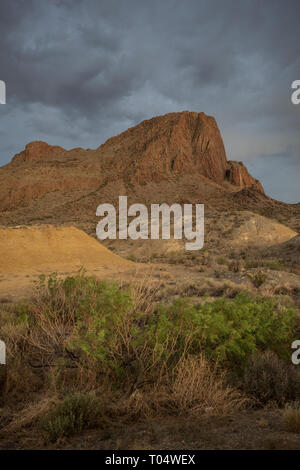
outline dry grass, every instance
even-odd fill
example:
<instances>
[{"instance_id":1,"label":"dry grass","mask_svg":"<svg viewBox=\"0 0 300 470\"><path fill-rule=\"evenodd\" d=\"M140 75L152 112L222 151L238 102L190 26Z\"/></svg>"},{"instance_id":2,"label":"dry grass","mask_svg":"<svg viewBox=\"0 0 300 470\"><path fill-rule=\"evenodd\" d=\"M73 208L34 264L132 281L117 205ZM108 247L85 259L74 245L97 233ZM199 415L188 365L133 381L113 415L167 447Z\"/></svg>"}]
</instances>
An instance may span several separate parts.
<instances>
[{"instance_id":1,"label":"dry grass","mask_svg":"<svg viewBox=\"0 0 300 470\"><path fill-rule=\"evenodd\" d=\"M297 399L300 395L300 373L296 367L281 360L272 351L253 355L250 359L246 368L243 379L243 388L248 395L253 397L262 405L272 402L280 406L289 401Z\"/></svg>"},{"instance_id":2,"label":"dry grass","mask_svg":"<svg viewBox=\"0 0 300 470\"><path fill-rule=\"evenodd\" d=\"M241 408L247 403L247 399L239 392L234 388L226 384L226 377L225 373L218 370L216 365L212 366L203 356L197 357L190 356L181 359L175 370L171 383L171 392L170 397L176 410L180 410L180 412L196 415L209 411L215 414L225 414Z\"/></svg>"},{"instance_id":3,"label":"dry grass","mask_svg":"<svg viewBox=\"0 0 300 470\"><path fill-rule=\"evenodd\" d=\"M203 357L188 357L182 359L172 373L164 375L151 384L143 384L128 393L116 393L108 384L95 383L94 391L96 399L101 407L101 421L109 428L117 425L121 426L138 420L163 418L165 416L177 416L199 418L204 414L208 413L212 415L224 415L244 408L249 400L234 388L226 384L225 374L220 372ZM59 391L52 390L44 397L39 396L25 407L14 413L11 420L1 431L1 435L5 436L24 428L36 427L43 417L51 414L53 420L57 419L53 410L61 401ZM65 383L65 390L69 390ZM74 390L73 395L77 394Z\"/></svg>"},{"instance_id":4,"label":"dry grass","mask_svg":"<svg viewBox=\"0 0 300 470\"><path fill-rule=\"evenodd\" d=\"M286 425L289 431L296 433L300 433L300 405L297 401L296 403L286 406L285 410L283 412L283 418Z\"/></svg>"},{"instance_id":5,"label":"dry grass","mask_svg":"<svg viewBox=\"0 0 300 470\"><path fill-rule=\"evenodd\" d=\"M251 402L235 388L230 386L226 383L226 375L218 370L216 366L211 365L203 356L197 357L189 356L181 359L177 366L171 373L164 376L149 388L136 389L128 398L122 402L124 409L124 414L131 414L135 416L153 417L169 415L200 417L205 413L209 413L215 415L224 415L239 410Z\"/></svg>"},{"instance_id":6,"label":"dry grass","mask_svg":"<svg viewBox=\"0 0 300 470\"><path fill-rule=\"evenodd\" d=\"M11 421L6 426L1 429L1 435L3 436L17 431L24 427L29 427L36 423L40 418L46 414L55 403L58 398L54 395L50 395L30 403L19 411L15 413Z\"/></svg>"}]
</instances>

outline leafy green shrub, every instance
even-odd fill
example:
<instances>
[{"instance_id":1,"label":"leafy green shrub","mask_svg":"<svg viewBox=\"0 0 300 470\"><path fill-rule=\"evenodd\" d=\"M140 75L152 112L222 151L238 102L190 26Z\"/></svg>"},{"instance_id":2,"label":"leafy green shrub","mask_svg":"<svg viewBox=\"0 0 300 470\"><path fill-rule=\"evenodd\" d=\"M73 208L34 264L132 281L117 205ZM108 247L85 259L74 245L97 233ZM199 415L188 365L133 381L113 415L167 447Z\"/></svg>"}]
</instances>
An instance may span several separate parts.
<instances>
[{"instance_id":1,"label":"leafy green shrub","mask_svg":"<svg viewBox=\"0 0 300 470\"><path fill-rule=\"evenodd\" d=\"M72 336L69 342L70 349L78 348L86 354L103 363L105 362L113 364L120 340L118 333L125 327L125 323L132 320L131 315L133 308L133 304L129 292L122 290L115 284L100 283L96 290L94 285L91 290L88 290L87 294L81 301L76 311L76 321Z\"/></svg>"},{"instance_id":2,"label":"leafy green shrub","mask_svg":"<svg viewBox=\"0 0 300 470\"><path fill-rule=\"evenodd\" d=\"M212 302L195 305L187 299L180 299L169 305L158 305L153 314L153 303L142 289L138 295L115 284L106 283L81 273L76 276L59 279L55 275L41 279L37 289L38 293L26 310L19 344L22 355L25 350L27 362L40 360L41 364L58 367L59 387L64 383L66 366L69 365L80 373L86 373L91 387L96 383L99 377L109 380L114 387L123 388L133 383L145 380L149 381L175 367L179 360L187 354L196 355L203 354L210 360L240 372L250 355L259 350L271 349L280 354L288 353L295 322L295 313L292 307L284 306L278 307L272 300L254 299L245 294L239 294L232 301L222 298ZM24 318L24 311L20 316Z\"/></svg>"},{"instance_id":3,"label":"leafy green shrub","mask_svg":"<svg viewBox=\"0 0 300 470\"><path fill-rule=\"evenodd\" d=\"M117 372L122 372L122 363L127 360L126 355L130 349L130 345L137 333L136 324L139 317L139 312L135 311L134 304L130 291L120 287L113 283L101 282L97 278L80 273L79 275L58 279L55 275L43 281L39 286L45 315L53 319L54 324L57 325L57 321L66 322L68 333L65 337L64 348L78 355L80 361L84 362L87 357L97 362L99 371L106 372L113 369ZM40 321L40 313L36 318ZM38 303L37 308L42 307Z\"/></svg>"},{"instance_id":4,"label":"leafy green shrub","mask_svg":"<svg viewBox=\"0 0 300 470\"><path fill-rule=\"evenodd\" d=\"M111 304L117 304L115 297L120 290L117 285L99 281L95 276L87 276L84 271L80 271L78 275L60 278L54 273L48 277L42 276L37 284L36 289L37 294L34 302L35 306L48 311L49 315L59 315L62 319L74 315L77 317L81 315L83 311L87 311L92 314L99 306L103 307L104 303L108 303L106 308L110 308ZM121 294L128 298L127 292L124 289Z\"/></svg>"},{"instance_id":5,"label":"leafy green shrub","mask_svg":"<svg viewBox=\"0 0 300 470\"><path fill-rule=\"evenodd\" d=\"M146 334L153 342L153 355L168 358L169 363L176 362L184 353L197 354L202 352L209 358L220 363L236 368L241 367L247 360L251 354L260 349L271 349L281 354L290 353L286 345L290 343L295 325L296 314L292 308L285 308L280 313L276 311L275 302L258 298L254 299L242 292L233 300L219 299L213 302L207 302L203 304L194 305L187 299L179 300L168 306L159 306L157 315L150 317Z\"/></svg>"},{"instance_id":6,"label":"leafy green shrub","mask_svg":"<svg viewBox=\"0 0 300 470\"><path fill-rule=\"evenodd\" d=\"M80 432L85 429L91 428L97 425L100 415L100 406L98 400L92 395L77 394L68 396L61 402L56 405L41 421L41 429L46 439L51 442L54 442L63 437L68 437Z\"/></svg>"},{"instance_id":7,"label":"leafy green shrub","mask_svg":"<svg viewBox=\"0 0 300 470\"><path fill-rule=\"evenodd\" d=\"M278 358L275 353L268 351L263 354L256 354L251 357L246 367L243 379L243 388L248 394L254 397L263 405L270 401L275 401L279 406L290 400L296 400L300 395L300 372L293 366L287 364Z\"/></svg>"}]
</instances>

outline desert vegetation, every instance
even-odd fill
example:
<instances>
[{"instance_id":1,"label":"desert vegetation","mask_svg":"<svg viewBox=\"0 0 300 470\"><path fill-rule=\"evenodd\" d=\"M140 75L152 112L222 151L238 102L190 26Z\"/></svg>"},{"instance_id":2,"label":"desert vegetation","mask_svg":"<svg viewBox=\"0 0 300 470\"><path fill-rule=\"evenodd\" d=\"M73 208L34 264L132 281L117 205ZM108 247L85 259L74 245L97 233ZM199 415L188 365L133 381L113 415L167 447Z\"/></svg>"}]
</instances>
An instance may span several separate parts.
<instances>
[{"instance_id":1,"label":"desert vegetation","mask_svg":"<svg viewBox=\"0 0 300 470\"><path fill-rule=\"evenodd\" d=\"M128 284L104 282L81 271L75 275L63 277L57 275L43 276L35 283L30 300L8 304L3 302L1 307L0 334L7 344L8 359L6 383L4 393L4 405L0 412L0 433L5 442L14 433L30 432L37 447L57 447L73 436L95 429L107 436L121 426L136 426L140 423L153 423L157 420L187 420L196 423L210 416L217 420L244 410L273 406L284 407L283 419L296 431L299 411L294 404L300 397L300 375L298 369L290 363L290 345L299 327L299 313L292 304L260 296L256 293L238 292L232 298L202 299L196 302L184 295L163 302L159 296L160 286L145 279Z\"/></svg>"}]
</instances>

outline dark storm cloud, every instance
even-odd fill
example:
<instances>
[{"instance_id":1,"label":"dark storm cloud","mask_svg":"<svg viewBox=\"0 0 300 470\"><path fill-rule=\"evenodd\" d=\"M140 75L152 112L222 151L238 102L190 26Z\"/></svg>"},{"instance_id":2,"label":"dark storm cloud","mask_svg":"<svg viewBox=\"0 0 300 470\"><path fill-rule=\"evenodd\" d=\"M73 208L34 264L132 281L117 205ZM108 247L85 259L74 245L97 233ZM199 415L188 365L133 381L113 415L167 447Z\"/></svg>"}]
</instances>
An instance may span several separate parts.
<instances>
[{"instance_id":1,"label":"dark storm cloud","mask_svg":"<svg viewBox=\"0 0 300 470\"><path fill-rule=\"evenodd\" d=\"M290 176L285 181L282 175L300 175L299 140L300 108L290 103L291 81L300 78L299 1L292 1L188 0L184 3L177 0L152 1L130 0L79 0L75 1L3 0L0 7L0 27L2 42L0 52L0 78L7 83L7 105L1 107L0 156L4 164L30 140L41 139L70 148L75 146L96 147L109 137L142 120L158 114L186 109L206 112L216 117L222 132L229 159L245 160L257 177L261 176L269 194L289 201L300 200L298 184L289 184ZM274 164L278 173L274 174Z\"/></svg>"}]
</instances>

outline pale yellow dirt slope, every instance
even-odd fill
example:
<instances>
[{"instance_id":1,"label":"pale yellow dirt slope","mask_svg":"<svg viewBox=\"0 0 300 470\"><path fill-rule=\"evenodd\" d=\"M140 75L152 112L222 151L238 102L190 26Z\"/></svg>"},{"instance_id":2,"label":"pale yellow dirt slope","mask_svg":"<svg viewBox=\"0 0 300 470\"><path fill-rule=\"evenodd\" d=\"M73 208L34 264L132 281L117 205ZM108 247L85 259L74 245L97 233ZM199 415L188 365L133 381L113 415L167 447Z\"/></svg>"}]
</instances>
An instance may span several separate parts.
<instances>
[{"instance_id":1,"label":"pale yellow dirt slope","mask_svg":"<svg viewBox=\"0 0 300 470\"><path fill-rule=\"evenodd\" d=\"M124 267L134 264L116 255L100 244L97 240L92 238L82 231L74 227L56 227L50 226L24 227L13 228L0 228L0 274L39 271L61 271L73 269L77 269L83 266L88 269L107 266L110 267Z\"/></svg>"},{"instance_id":2,"label":"pale yellow dirt slope","mask_svg":"<svg viewBox=\"0 0 300 470\"><path fill-rule=\"evenodd\" d=\"M82 267L86 269L88 273L104 279L108 278L117 279L121 276L127 276L127 273L136 271L136 264L129 261L111 252L95 239L89 236L84 232L74 227L57 227L44 225L28 227L24 226L9 228L0 227L0 298L26 296L29 291L33 281L37 279L40 274L47 274L55 272L65 275L75 273Z\"/></svg>"},{"instance_id":3,"label":"pale yellow dirt slope","mask_svg":"<svg viewBox=\"0 0 300 470\"><path fill-rule=\"evenodd\" d=\"M241 246L248 245L253 245L270 246L285 242L291 239L297 235L297 232L282 224L261 215L252 213L248 211L241 212L245 219L238 228L234 229L231 236L233 244Z\"/></svg>"}]
</instances>

